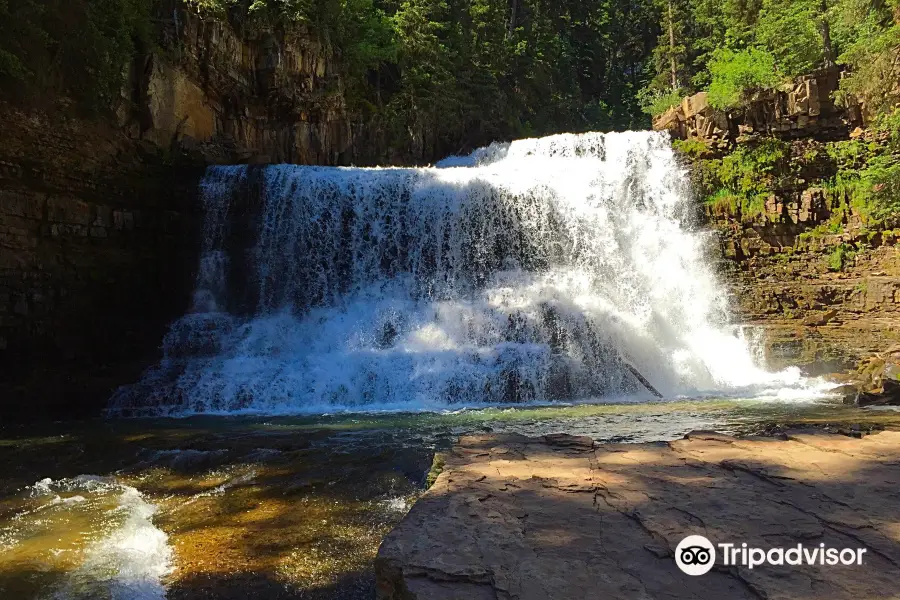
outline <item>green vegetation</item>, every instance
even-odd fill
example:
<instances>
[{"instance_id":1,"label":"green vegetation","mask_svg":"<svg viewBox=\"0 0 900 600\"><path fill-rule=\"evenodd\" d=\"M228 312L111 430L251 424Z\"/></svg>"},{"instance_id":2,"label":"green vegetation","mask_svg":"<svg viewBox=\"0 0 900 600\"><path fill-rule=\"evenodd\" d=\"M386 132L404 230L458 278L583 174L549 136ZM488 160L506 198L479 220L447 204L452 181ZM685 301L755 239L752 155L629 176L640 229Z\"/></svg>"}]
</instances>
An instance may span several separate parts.
<instances>
[{"instance_id":1,"label":"green vegetation","mask_svg":"<svg viewBox=\"0 0 900 600\"><path fill-rule=\"evenodd\" d=\"M677 139L672 142L673 147L675 150L692 158L702 158L710 154L710 149L703 141L696 139L691 139L683 140Z\"/></svg>"},{"instance_id":2,"label":"green vegetation","mask_svg":"<svg viewBox=\"0 0 900 600\"><path fill-rule=\"evenodd\" d=\"M882 223L892 220L900 213L900 162L897 155L900 150L900 145L892 134L890 140L883 145L868 146L857 140L846 141L829 144L829 155L837 164L837 174L824 185L827 197L844 212L854 211L868 224Z\"/></svg>"},{"instance_id":3,"label":"green vegetation","mask_svg":"<svg viewBox=\"0 0 900 600\"><path fill-rule=\"evenodd\" d=\"M851 106L863 102L877 134L868 138L822 144L800 151L791 158L788 145L774 140L756 141L751 149L742 145L722 158L710 158L698 148L685 146L681 151L697 161L699 189L714 209L753 218L763 212L767 196L808 186L811 181L819 181L834 217L829 226L841 229L851 211L870 226L890 224L900 213L900 86L895 85L900 77L900 0L667 0L658 0L660 34L653 55L653 74L639 93L646 111L655 116L672 105L669 96L707 91L710 105L723 111L738 109L757 94L789 83L796 76L834 67L844 71L835 101ZM831 175L823 182L822 164Z\"/></svg>"},{"instance_id":4,"label":"green vegetation","mask_svg":"<svg viewBox=\"0 0 900 600\"><path fill-rule=\"evenodd\" d=\"M576 0L267 0L48 0L0 0L0 86L6 90L27 85L38 97L83 90L85 103L107 109L118 103L123 73L135 50L162 37L149 24L171 21L174 7L186 2L191 10L210 18L227 19L244 31L259 24L271 25L284 37L309 32L335 53L342 81L332 90L345 96L353 114L367 120L401 152L417 151L427 156L457 152L494 140L564 131L639 128L649 125L636 94L646 80L651 53L657 36L657 9L650 0L591 2Z\"/></svg>"},{"instance_id":5,"label":"green vegetation","mask_svg":"<svg viewBox=\"0 0 900 600\"><path fill-rule=\"evenodd\" d=\"M776 139L766 139L754 146L740 146L733 152L720 159L703 160L700 167L701 186L707 195L707 202L711 204L718 210L727 210L733 214L739 211L744 218L753 218L765 213L765 203L768 196L781 186L779 181L793 173L793 168L790 159L790 144Z\"/></svg>"},{"instance_id":6,"label":"green vegetation","mask_svg":"<svg viewBox=\"0 0 900 600\"><path fill-rule=\"evenodd\" d=\"M0 0L0 90L31 100L49 92L66 92L84 109L97 110L115 105L121 97L123 73L137 46L147 43L151 34L150 0Z\"/></svg>"},{"instance_id":7,"label":"green vegetation","mask_svg":"<svg viewBox=\"0 0 900 600\"><path fill-rule=\"evenodd\" d=\"M707 89L711 106L730 111L758 93L774 88L800 74L835 65L846 69L837 101L863 101L888 141L879 152L860 140L828 144L826 150L839 175L826 185L828 194L876 221L900 210L900 110L900 24L900 0L580 0L158 0L0 0L0 93L35 103L67 97L80 109L108 113L131 100L123 80L134 57L158 45L168 48L173 9L185 8L209 18L229 21L240 31L272 27L279 37L312 35L333 52L339 71L331 81L330 93L343 95L353 119L364 121L400 156L433 157L461 151L496 140L560 132L647 127L647 118L679 104L684 95ZM753 212L760 209L767 194L798 173L792 162L817 160L813 155L789 159L781 143L765 139L753 147L713 161L711 150L685 141L678 149L692 158L706 160L703 193Z\"/></svg>"},{"instance_id":8,"label":"green vegetation","mask_svg":"<svg viewBox=\"0 0 900 600\"><path fill-rule=\"evenodd\" d=\"M443 471L446 464L446 454L441 452L436 452L433 458L432 465L426 477L426 488L432 487L437 479Z\"/></svg>"},{"instance_id":9,"label":"green vegetation","mask_svg":"<svg viewBox=\"0 0 900 600\"><path fill-rule=\"evenodd\" d=\"M829 269L833 271L843 271L846 266L851 262L857 253L855 249L847 244L841 243L833 249L831 253L827 256L826 261Z\"/></svg>"},{"instance_id":10,"label":"green vegetation","mask_svg":"<svg viewBox=\"0 0 900 600\"><path fill-rule=\"evenodd\" d=\"M889 114L900 99L900 88L894 84L900 75L900 62L897 57L900 46L900 27L894 17L900 8L897 0L659 0L659 26L661 31L653 57L654 73L641 95L646 98L661 98L670 92L709 91L711 105L723 109L733 109L756 92L773 88L799 75L838 65L850 68L841 85L843 100L863 100L876 114ZM658 115L664 104L645 103L646 109Z\"/></svg>"},{"instance_id":11,"label":"green vegetation","mask_svg":"<svg viewBox=\"0 0 900 600\"><path fill-rule=\"evenodd\" d=\"M725 109L738 107L750 92L771 88L780 81L776 73L774 57L766 51L753 48L735 51L724 48L715 51L708 66L711 82L709 89L709 102L714 108Z\"/></svg>"},{"instance_id":12,"label":"green vegetation","mask_svg":"<svg viewBox=\"0 0 900 600\"><path fill-rule=\"evenodd\" d=\"M752 145L743 144L720 158L703 152L704 145L696 141L675 142L675 146L694 160L697 189L717 214L729 214L751 219L765 213L765 200L773 195L788 198L799 190L810 188L823 199L831 215L829 221L801 234L801 242L809 243L843 231L853 214L860 219L863 229L860 236L867 230L874 236L875 232L894 225L900 212L900 134L891 133L881 124L881 142L868 142L859 139L799 146L792 152L790 144L773 138L763 138ZM821 174L823 168L830 174L825 178Z\"/></svg>"},{"instance_id":13,"label":"green vegetation","mask_svg":"<svg viewBox=\"0 0 900 600\"><path fill-rule=\"evenodd\" d=\"M652 116L661 115L671 108L680 105L686 93L683 89L667 90L655 90L647 88L638 91L637 97L643 111Z\"/></svg>"}]
</instances>

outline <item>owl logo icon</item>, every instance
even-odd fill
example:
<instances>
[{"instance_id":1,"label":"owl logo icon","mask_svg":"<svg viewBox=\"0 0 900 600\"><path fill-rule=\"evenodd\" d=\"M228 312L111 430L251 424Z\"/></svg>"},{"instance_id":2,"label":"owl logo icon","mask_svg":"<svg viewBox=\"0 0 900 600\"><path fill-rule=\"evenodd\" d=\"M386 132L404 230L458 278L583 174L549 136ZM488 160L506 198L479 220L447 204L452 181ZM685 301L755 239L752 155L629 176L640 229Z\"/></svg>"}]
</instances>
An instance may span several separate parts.
<instances>
[{"instance_id":1,"label":"owl logo icon","mask_svg":"<svg viewBox=\"0 0 900 600\"><path fill-rule=\"evenodd\" d=\"M698 535L691 535L684 538L678 545L675 552L675 561L681 571L692 576L697 576L705 574L711 570L715 563L715 549L713 545L706 537Z\"/></svg>"}]
</instances>

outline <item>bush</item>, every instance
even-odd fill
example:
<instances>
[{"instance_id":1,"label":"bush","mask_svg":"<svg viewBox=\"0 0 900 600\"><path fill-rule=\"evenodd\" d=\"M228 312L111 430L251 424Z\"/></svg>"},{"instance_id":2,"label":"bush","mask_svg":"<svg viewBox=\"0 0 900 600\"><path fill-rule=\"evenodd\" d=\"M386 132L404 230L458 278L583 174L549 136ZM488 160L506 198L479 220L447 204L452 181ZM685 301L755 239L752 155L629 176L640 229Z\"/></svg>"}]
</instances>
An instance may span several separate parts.
<instances>
[{"instance_id":1,"label":"bush","mask_svg":"<svg viewBox=\"0 0 900 600\"><path fill-rule=\"evenodd\" d=\"M691 139L685 140L677 139L672 142L673 149L694 159L703 158L711 153L710 148L703 141L696 139Z\"/></svg>"},{"instance_id":2,"label":"bush","mask_svg":"<svg viewBox=\"0 0 900 600\"><path fill-rule=\"evenodd\" d=\"M688 94L681 90L652 90L649 88L644 88L638 92L637 96L643 112L653 117L661 115L671 108L680 105L684 97Z\"/></svg>"},{"instance_id":3,"label":"bush","mask_svg":"<svg viewBox=\"0 0 900 600\"><path fill-rule=\"evenodd\" d=\"M699 180L700 188L706 196L706 201L718 212L727 212L736 215L739 209L742 218L751 219L764 214L766 199L780 187L784 178L794 175L794 167L790 160L790 145L785 142L772 138L763 141L753 147L740 146L733 152L721 159L708 159L700 161Z\"/></svg>"},{"instance_id":4,"label":"bush","mask_svg":"<svg viewBox=\"0 0 900 600\"><path fill-rule=\"evenodd\" d=\"M746 196L767 193L777 187L777 178L787 175L790 167L790 145L786 142L771 137L752 147L740 146L733 152L722 159L716 173L722 185Z\"/></svg>"},{"instance_id":5,"label":"bush","mask_svg":"<svg viewBox=\"0 0 900 600\"><path fill-rule=\"evenodd\" d=\"M851 262L857 253L852 247L847 244L842 243L836 247L828 256L826 260L829 269L833 271L843 271L846 266Z\"/></svg>"},{"instance_id":6,"label":"bush","mask_svg":"<svg viewBox=\"0 0 900 600\"><path fill-rule=\"evenodd\" d=\"M859 101L864 102L869 112L875 115L890 112L900 99L900 93L896 84L898 47L900 47L900 24L894 23L890 3L881 3L881 8L862 11L854 18L845 19L853 23L852 31L848 35L851 41L839 58L839 62L850 67L845 77L841 79L840 89L836 97L839 103L846 105L852 105Z\"/></svg>"},{"instance_id":7,"label":"bush","mask_svg":"<svg viewBox=\"0 0 900 600\"><path fill-rule=\"evenodd\" d=\"M895 221L900 215L900 165L895 157L891 155L881 155L873 158L870 162L868 167L861 172L860 182L857 188L858 191L854 198L853 206L864 216L876 221Z\"/></svg>"},{"instance_id":8,"label":"bush","mask_svg":"<svg viewBox=\"0 0 900 600\"><path fill-rule=\"evenodd\" d=\"M818 0L765 0L756 25L756 41L771 52L778 66L779 72L789 77L795 77L812 71L824 63L823 40L820 30L821 6Z\"/></svg>"},{"instance_id":9,"label":"bush","mask_svg":"<svg viewBox=\"0 0 900 600\"><path fill-rule=\"evenodd\" d=\"M765 50L752 48L739 51L720 49L715 51L709 65L711 80L708 99L713 108L726 109L737 107L751 92L772 88L780 82L780 78L776 70L774 57Z\"/></svg>"}]
</instances>

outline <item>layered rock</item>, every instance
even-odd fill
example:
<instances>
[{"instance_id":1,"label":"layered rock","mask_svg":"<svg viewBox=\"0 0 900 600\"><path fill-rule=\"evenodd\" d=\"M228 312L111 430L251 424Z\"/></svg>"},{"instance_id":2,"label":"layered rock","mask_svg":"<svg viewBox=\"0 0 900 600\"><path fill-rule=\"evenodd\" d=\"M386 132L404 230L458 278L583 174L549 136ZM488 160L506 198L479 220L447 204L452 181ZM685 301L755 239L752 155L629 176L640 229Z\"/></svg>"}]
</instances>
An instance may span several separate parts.
<instances>
[{"instance_id":1,"label":"layered rock","mask_svg":"<svg viewBox=\"0 0 900 600\"><path fill-rule=\"evenodd\" d=\"M4 141L0 150L0 415L7 416L43 417L67 414L97 414L114 386L138 374L146 360L154 356L167 322L186 308L195 260L195 194L202 168L175 166L143 154L122 132L101 122L24 112L8 105L0 105L0 126Z\"/></svg>"},{"instance_id":2,"label":"layered rock","mask_svg":"<svg viewBox=\"0 0 900 600\"><path fill-rule=\"evenodd\" d=\"M814 375L854 369L860 361L900 341L900 228L900 221L889 215L872 216L873 204L859 177L869 161L883 160L891 150L880 132L851 129L853 114L837 109L825 93L837 85L821 77L801 78L791 92L774 92L767 105L754 101L728 117L728 122L713 130L697 129L704 119L716 114L702 97L686 98L677 115L691 115L672 132L701 141L706 151L683 156L692 173L704 224L716 232L715 249L710 253L731 293L735 320L756 328L759 351L770 369L797 366ZM799 118L811 112L828 116L828 125ZM656 127L667 125L658 119Z\"/></svg>"},{"instance_id":3,"label":"layered rock","mask_svg":"<svg viewBox=\"0 0 900 600\"><path fill-rule=\"evenodd\" d=\"M780 88L758 93L738 108L730 111L717 110L709 104L707 93L703 92L684 98L682 103L654 119L654 130L668 130L675 139L695 139L717 148L727 148L744 138L755 135L772 135L787 139L806 137L829 139L845 137L850 130L862 124L862 110L860 106L841 108L834 103L832 95L838 89L839 75L838 71L826 71L821 73L799 77L795 81Z\"/></svg>"},{"instance_id":4,"label":"layered rock","mask_svg":"<svg viewBox=\"0 0 900 600\"><path fill-rule=\"evenodd\" d=\"M351 125L345 106L342 82L333 52L311 32L304 29L288 32L269 26L234 25L224 20L202 18L175 2L169 16L161 21L163 48L140 56L132 64L128 94L118 118L132 137L146 140L162 148L175 148L194 154L207 163L275 162L333 165L366 158L354 154Z\"/></svg>"},{"instance_id":5,"label":"layered rock","mask_svg":"<svg viewBox=\"0 0 900 600\"><path fill-rule=\"evenodd\" d=\"M900 433L886 432L859 439L801 430L788 432L779 439L741 439L699 432L668 444L594 444L591 439L562 435L534 439L511 435L464 436L446 457L444 469L432 487L382 543L376 563L378 597L383 600L630 598L747 598L790 599L882 597L896 589L900 568L900 534L892 508L898 500ZM758 547L866 548L862 564L849 566L725 566L720 551L709 574L694 578L679 571L673 558L677 544L688 535L704 535L712 542Z\"/></svg>"},{"instance_id":6,"label":"layered rock","mask_svg":"<svg viewBox=\"0 0 900 600\"><path fill-rule=\"evenodd\" d=\"M799 365L813 375L855 368L860 361L897 343L900 339L900 250L897 245L900 231L891 230L873 231L843 227L833 233L823 230L827 214L793 202L786 211L779 209L760 220L744 220L735 215L717 214L710 206L708 217L718 236L721 275L729 287L737 320L759 328L762 353L771 369Z\"/></svg>"},{"instance_id":7,"label":"layered rock","mask_svg":"<svg viewBox=\"0 0 900 600\"><path fill-rule=\"evenodd\" d=\"M139 55L131 66L116 118L75 116L64 98L45 111L0 104L0 367L0 414L28 417L97 414L117 385L136 379L144 366L154 360L167 323L183 313L188 303L198 242L196 188L206 165L219 163L280 162L327 165L375 161L377 145L362 143L365 131L350 124L334 53L314 32L200 18L178 0L160 3L158 47Z\"/></svg>"},{"instance_id":8,"label":"layered rock","mask_svg":"<svg viewBox=\"0 0 900 600\"><path fill-rule=\"evenodd\" d=\"M847 377L847 382L842 388L845 403L860 406L873 406L900 405L900 345L895 345L882 352L877 353L861 364L856 371Z\"/></svg>"}]
</instances>

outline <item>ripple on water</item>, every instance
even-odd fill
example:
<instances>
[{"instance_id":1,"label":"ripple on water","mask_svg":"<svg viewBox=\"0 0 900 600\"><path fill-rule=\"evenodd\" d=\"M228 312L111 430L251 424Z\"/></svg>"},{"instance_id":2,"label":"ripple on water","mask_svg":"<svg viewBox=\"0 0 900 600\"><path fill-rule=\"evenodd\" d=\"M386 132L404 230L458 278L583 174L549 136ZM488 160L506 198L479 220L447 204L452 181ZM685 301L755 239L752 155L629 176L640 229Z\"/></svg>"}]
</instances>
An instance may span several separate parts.
<instances>
[{"instance_id":1,"label":"ripple on water","mask_svg":"<svg viewBox=\"0 0 900 600\"><path fill-rule=\"evenodd\" d=\"M55 480L45 478L25 488L15 501L17 510L0 522L0 570L7 573L0 581L0 596L37 598L49 600L101 599L116 600L160 600L165 598L165 588L161 579L171 571L172 554L167 535L156 527L151 520L157 507L148 501L134 488L117 482L114 478L83 475L74 478Z\"/></svg>"}]
</instances>

